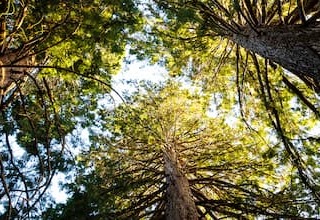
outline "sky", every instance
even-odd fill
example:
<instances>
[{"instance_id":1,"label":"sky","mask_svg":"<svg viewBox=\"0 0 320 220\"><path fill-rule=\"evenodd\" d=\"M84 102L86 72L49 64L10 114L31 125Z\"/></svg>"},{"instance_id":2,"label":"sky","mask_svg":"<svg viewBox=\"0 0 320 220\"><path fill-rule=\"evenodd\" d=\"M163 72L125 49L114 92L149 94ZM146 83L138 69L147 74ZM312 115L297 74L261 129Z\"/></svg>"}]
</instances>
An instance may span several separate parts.
<instances>
[{"instance_id":1,"label":"sky","mask_svg":"<svg viewBox=\"0 0 320 220\"><path fill-rule=\"evenodd\" d=\"M121 94L126 90L131 91L133 91L137 88L130 88L126 82L126 81L131 80L148 80L156 83L157 82L164 81L167 77L168 73L165 68L160 66L161 65L151 65L146 61L133 60L130 64L124 64L124 65L120 73L115 76L114 76L112 84L114 90ZM112 95L115 97L117 96L113 91Z\"/></svg>"}]
</instances>

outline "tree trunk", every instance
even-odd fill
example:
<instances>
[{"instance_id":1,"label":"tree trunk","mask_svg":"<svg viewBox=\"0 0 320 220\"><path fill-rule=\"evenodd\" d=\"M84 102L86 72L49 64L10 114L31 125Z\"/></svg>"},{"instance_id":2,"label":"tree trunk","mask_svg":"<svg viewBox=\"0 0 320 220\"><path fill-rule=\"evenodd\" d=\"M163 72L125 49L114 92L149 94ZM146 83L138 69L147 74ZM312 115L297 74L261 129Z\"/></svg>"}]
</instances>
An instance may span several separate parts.
<instances>
[{"instance_id":1,"label":"tree trunk","mask_svg":"<svg viewBox=\"0 0 320 220\"><path fill-rule=\"evenodd\" d=\"M167 198L166 209L166 220L198 220L197 210L191 192L188 180L182 170L177 157L176 152L172 149L167 148L164 154L164 166L166 177L167 189L166 194Z\"/></svg>"},{"instance_id":2,"label":"tree trunk","mask_svg":"<svg viewBox=\"0 0 320 220\"><path fill-rule=\"evenodd\" d=\"M0 56L0 96L4 96L7 93L17 85L16 83L20 81L24 81L23 79L27 76L26 73L30 73L32 71L32 67L35 63L35 57L26 55L25 57L19 58L18 56L18 52L12 52ZM15 67L15 65L20 66L26 66L24 67ZM30 67L28 69L28 66L32 66Z\"/></svg>"},{"instance_id":3,"label":"tree trunk","mask_svg":"<svg viewBox=\"0 0 320 220\"><path fill-rule=\"evenodd\" d=\"M295 74L302 79L307 78L311 78L313 82L319 85L320 79L320 23L309 27L298 25L288 25L257 28L255 31L249 28L246 29L243 34L234 34L231 38L234 42L247 49L258 54L263 57L268 59L278 64Z\"/></svg>"}]
</instances>

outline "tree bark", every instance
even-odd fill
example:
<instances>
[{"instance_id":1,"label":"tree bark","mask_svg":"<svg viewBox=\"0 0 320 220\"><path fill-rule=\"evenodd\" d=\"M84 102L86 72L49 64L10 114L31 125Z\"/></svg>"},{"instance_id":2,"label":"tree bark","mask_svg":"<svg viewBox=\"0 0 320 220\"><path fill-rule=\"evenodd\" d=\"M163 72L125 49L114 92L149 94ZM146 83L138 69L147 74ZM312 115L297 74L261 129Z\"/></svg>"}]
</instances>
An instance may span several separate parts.
<instances>
[{"instance_id":1,"label":"tree bark","mask_svg":"<svg viewBox=\"0 0 320 220\"><path fill-rule=\"evenodd\" d=\"M234 42L247 49L258 54L263 57L277 63L286 69L295 74L300 78L310 78L319 85L320 81L320 23L308 27L301 25L288 25L268 27L263 27L253 30L249 28L245 28L244 34L234 34L231 38Z\"/></svg>"},{"instance_id":2,"label":"tree bark","mask_svg":"<svg viewBox=\"0 0 320 220\"><path fill-rule=\"evenodd\" d=\"M196 207L195 203L193 199L188 180L182 170L180 165L178 161L177 155L174 149L168 147L164 153L164 166L165 170L167 187L166 194L167 199L166 208L166 220L198 220L198 216Z\"/></svg>"},{"instance_id":3,"label":"tree bark","mask_svg":"<svg viewBox=\"0 0 320 220\"><path fill-rule=\"evenodd\" d=\"M0 56L0 96L3 96L12 89L16 86L16 82L19 81L23 80L27 75L24 73L29 73L33 70L32 69L31 67L15 67L15 65L20 66L18 65L25 66L31 66L35 64L35 57L26 55L25 57L19 58L18 56L18 52L12 52ZM5 66L9 66L12 65L11 67L2 67Z\"/></svg>"}]
</instances>

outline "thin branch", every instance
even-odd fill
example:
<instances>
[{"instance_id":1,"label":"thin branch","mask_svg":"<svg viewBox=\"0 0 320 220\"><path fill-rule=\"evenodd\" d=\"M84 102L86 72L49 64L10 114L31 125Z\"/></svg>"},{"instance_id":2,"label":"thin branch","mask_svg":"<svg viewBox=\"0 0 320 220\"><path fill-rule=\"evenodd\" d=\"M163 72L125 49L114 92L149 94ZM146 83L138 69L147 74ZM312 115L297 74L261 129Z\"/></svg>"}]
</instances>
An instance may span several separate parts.
<instances>
[{"instance_id":1,"label":"thin branch","mask_svg":"<svg viewBox=\"0 0 320 220\"><path fill-rule=\"evenodd\" d=\"M318 119L320 119L320 113L317 109L304 95L297 87L293 84L284 76L282 76L282 80L293 93L297 95L304 104L315 114Z\"/></svg>"}]
</instances>

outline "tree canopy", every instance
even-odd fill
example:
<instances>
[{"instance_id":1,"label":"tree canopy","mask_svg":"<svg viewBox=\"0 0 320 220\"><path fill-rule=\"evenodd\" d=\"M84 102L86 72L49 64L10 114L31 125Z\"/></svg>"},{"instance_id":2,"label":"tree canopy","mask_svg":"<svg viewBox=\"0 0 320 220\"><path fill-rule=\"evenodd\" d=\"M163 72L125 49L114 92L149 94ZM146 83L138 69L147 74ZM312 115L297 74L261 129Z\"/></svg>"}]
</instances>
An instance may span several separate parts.
<instances>
[{"instance_id":1,"label":"tree canopy","mask_svg":"<svg viewBox=\"0 0 320 220\"><path fill-rule=\"evenodd\" d=\"M102 219L176 219L168 214L168 204L180 195L168 176L167 159L176 165L180 175L187 178L191 195L196 207L196 216L200 219L204 218L215 219L227 217L237 218L264 217L282 218L303 217L306 210L310 216L319 212L315 210L311 211L315 203L313 199L305 193L303 187L296 191L295 176L290 166L284 167L282 163L269 156L271 148L258 135L254 135L247 129L240 124L229 126L223 114L215 117L209 116L208 108L210 104L210 97L198 91L192 92L186 89L181 89L181 84L169 82L161 86L151 85L144 86L141 92L127 98L127 103L110 110L101 109L98 118L103 121L103 125L92 134L92 145L89 151L79 156L80 163L84 169L78 173L76 183L70 186L74 193L72 197L66 205L58 208L56 213L48 212L49 219L65 219L72 216ZM85 212L77 213L77 206L84 207ZM166 157L173 153L175 158ZM184 219L191 219L191 213ZM284 168L287 172L278 172ZM169 187L174 187L174 194ZM88 172L86 167L93 168Z\"/></svg>"},{"instance_id":2,"label":"tree canopy","mask_svg":"<svg viewBox=\"0 0 320 220\"><path fill-rule=\"evenodd\" d=\"M265 126L271 128L279 142L280 152L286 152L282 157L289 158L298 171L301 180L313 193L319 202L317 191L319 186L317 182L317 171L308 168L308 163L304 158L310 161L316 154L318 135L312 135L318 116L318 74L312 76L312 72L320 72L314 68L308 69L297 60L302 58L305 62L313 64L317 61L307 61L309 56L318 59L319 53L315 48L318 41L312 38L318 36L317 30L319 26L317 1L302 1L302 5L294 1L175 1L154 1L150 8L150 12L153 16L149 21L151 31L147 29L146 34L156 38L151 47L148 41L143 41L136 47L138 51L147 47L147 52L141 55L150 58L152 62L159 62L164 64L173 75L187 75L207 91L211 91L222 100L221 107L228 111L234 110L234 105L240 106L239 115L252 130L259 130L256 122L266 122ZM300 66L291 68L281 61L282 59ZM299 54L298 50L306 52L312 50L309 55ZM298 14L303 9L306 21ZM295 111L296 106L303 111ZM313 37L308 37L307 31ZM304 36L304 40L297 36ZM302 122L304 117L306 124ZM296 39L291 39L289 35Z\"/></svg>"},{"instance_id":3,"label":"tree canopy","mask_svg":"<svg viewBox=\"0 0 320 220\"><path fill-rule=\"evenodd\" d=\"M20 218L34 218L43 208L39 204L45 202L49 198L45 193L53 177L59 171L68 171L72 163L69 152L71 143L67 143L68 134L73 140L73 131L81 125L84 127L91 123L92 113L96 108L98 100L110 91L110 85L111 75L116 73L120 68L127 44L130 40L130 34L141 25L142 20L135 4L131 1L14 1L1 1L1 23L2 31L0 60L1 64L1 101L0 105L1 113L1 142L0 173L1 181L0 196L2 208L7 211L1 214L5 219Z\"/></svg>"},{"instance_id":4,"label":"tree canopy","mask_svg":"<svg viewBox=\"0 0 320 220\"><path fill-rule=\"evenodd\" d=\"M319 135L317 131L319 124L320 59L319 0L273 0L230 0L148 0L30 1L17 1L7 0L0 3L0 108L1 112L0 121L0 217L6 219L54 218L65 218L78 214L79 218L112 218L178 219L177 210L185 210L193 215L192 219L229 217L314 218L319 216ZM112 88L111 77L120 71L128 53L138 59L145 59L152 64L156 63L166 68L171 78L165 85L143 84L139 92L123 97L124 103L111 107L100 105L100 101L107 102ZM53 177L59 172L71 174L75 169L79 175L69 187L71 197L66 205L55 205L47 191ZM83 149L77 130L86 129L91 132L90 149ZM71 152L77 146L82 152L76 161ZM189 80L187 84L176 84L181 78ZM214 109L214 116L207 115L210 108ZM83 212L75 212L80 206Z\"/></svg>"}]
</instances>

